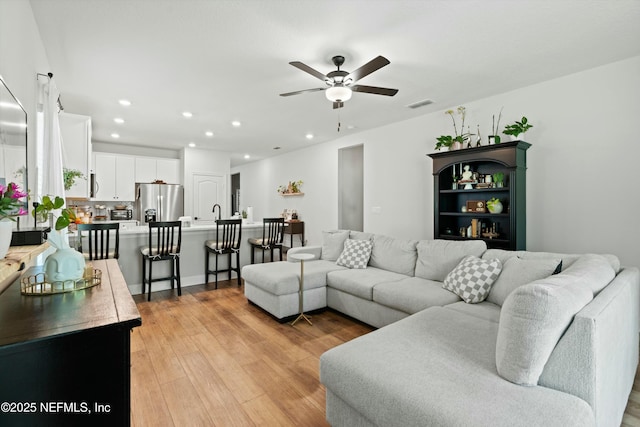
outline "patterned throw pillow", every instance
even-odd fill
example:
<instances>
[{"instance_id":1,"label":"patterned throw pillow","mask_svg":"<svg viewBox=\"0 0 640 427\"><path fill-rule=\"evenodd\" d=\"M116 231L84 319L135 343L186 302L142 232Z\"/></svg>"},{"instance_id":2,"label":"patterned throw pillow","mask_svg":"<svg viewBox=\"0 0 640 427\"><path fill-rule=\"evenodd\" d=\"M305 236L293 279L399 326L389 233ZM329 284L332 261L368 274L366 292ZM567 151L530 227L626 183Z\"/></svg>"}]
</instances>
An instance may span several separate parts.
<instances>
[{"instance_id":1,"label":"patterned throw pillow","mask_svg":"<svg viewBox=\"0 0 640 427\"><path fill-rule=\"evenodd\" d=\"M463 299L467 303L478 303L483 301L488 295L492 285L498 277L502 269L502 264L498 259L484 260L471 255L466 257L446 276L443 284L443 288L455 293Z\"/></svg>"},{"instance_id":2,"label":"patterned throw pillow","mask_svg":"<svg viewBox=\"0 0 640 427\"><path fill-rule=\"evenodd\" d=\"M373 243L369 240L363 240L347 239L344 244L344 249L335 264L354 269L366 269L371 253Z\"/></svg>"}]
</instances>

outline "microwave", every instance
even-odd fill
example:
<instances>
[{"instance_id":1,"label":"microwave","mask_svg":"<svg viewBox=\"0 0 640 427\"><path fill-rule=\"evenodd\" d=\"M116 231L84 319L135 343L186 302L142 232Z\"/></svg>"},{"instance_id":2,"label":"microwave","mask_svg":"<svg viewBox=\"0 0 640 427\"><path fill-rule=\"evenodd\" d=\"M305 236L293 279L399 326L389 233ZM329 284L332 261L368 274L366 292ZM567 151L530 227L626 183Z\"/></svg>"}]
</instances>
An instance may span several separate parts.
<instances>
[{"instance_id":1,"label":"microwave","mask_svg":"<svg viewBox=\"0 0 640 427\"><path fill-rule=\"evenodd\" d=\"M133 215L132 210L133 209L113 209L115 210L111 210L110 217L111 220L132 220Z\"/></svg>"}]
</instances>

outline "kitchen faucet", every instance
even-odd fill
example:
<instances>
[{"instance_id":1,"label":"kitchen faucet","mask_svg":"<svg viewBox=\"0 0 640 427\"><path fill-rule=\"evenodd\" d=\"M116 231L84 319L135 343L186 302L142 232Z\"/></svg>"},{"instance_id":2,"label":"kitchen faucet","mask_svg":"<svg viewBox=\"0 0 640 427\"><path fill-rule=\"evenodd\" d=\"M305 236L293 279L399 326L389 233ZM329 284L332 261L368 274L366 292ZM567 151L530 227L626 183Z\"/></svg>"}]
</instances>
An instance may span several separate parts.
<instances>
[{"instance_id":1,"label":"kitchen faucet","mask_svg":"<svg viewBox=\"0 0 640 427\"><path fill-rule=\"evenodd\" d=\"M221 218L221 206L217 203L213 205L213 207L212 211L215 215L216 207L218 208L218 216L217 220L220 220Z\"/></svg>"}]
</instances>

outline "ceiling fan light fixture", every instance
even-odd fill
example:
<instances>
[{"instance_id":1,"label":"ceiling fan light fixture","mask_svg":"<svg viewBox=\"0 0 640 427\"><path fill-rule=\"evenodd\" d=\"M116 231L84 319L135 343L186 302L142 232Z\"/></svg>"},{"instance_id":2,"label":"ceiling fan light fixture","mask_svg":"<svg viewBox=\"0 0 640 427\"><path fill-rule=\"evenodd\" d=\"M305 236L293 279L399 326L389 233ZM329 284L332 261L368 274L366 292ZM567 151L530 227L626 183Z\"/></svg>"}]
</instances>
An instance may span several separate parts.
<instances>
[{"instance_id":1,"label":"ceiling fan light fixture","mask_svg":"<svg viewBox=\"0 0 640 427\"><path fill-rule=\"evenodd\" d=\"M343 102L347 101L351 98L352 94L352 90L350 88L340 85L335 85L335 86L328 88L325 92L327 99L333 102Z\"/></svg>"}]
</instances>

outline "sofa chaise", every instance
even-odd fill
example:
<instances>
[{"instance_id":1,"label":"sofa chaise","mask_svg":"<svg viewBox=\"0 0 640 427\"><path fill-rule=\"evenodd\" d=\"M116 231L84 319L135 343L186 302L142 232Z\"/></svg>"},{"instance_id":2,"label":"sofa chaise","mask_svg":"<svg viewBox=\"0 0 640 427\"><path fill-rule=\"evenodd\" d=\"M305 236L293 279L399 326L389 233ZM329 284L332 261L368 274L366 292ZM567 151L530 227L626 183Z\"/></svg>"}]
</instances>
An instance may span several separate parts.
<instances>
[{"instance_id":1,"label":"sofa chaise","mask_svg":"<svg viewBox=\"0 0 640 427\"><path fill-rule=\"evenodd\" d=\"M365 233L340 230L323 233L323 246L295 248L289 251L314 253L316 260L305 262L305 311L328 307L375 326L377 330L325 352L320 359L320 377L327 394L327 419L332 426L619 426L638 366L640 275L637 268L622 268L616 256L591 254L566 254L488 249L483 241L406 240ZM287 261L243 267L246 298L281 320L298 313L299 264Z\"/></svg>"}]
</instances>

